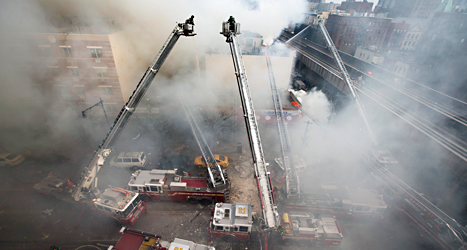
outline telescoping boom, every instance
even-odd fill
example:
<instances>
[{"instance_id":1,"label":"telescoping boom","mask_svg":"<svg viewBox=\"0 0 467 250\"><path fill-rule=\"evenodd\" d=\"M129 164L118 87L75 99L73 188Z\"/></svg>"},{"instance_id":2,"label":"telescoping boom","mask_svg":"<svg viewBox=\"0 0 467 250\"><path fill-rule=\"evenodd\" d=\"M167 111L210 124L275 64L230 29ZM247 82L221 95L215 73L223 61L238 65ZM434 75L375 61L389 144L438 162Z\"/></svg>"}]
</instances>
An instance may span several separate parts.
<instances>
[{"instance_id":1,"label":"telescoping boom","mask_svg":"<svg viewBox=\"0 0 467 250\"><path fill-rule=\"evenodd\" d=\"M255 175L259 186L259 193L261 202L265 225L268 228L275 228L279 223L279 214L278 214L269 174L267 170L267 164L265 161L255 113L250 93L246 74L241 53L241 50L236 36L240 33L240 24L235 22L234 18L231 16L227 22L223 22L221 34L227 38L226 42L229 43L233 60L237 82L239 87L240 97L243 109L247 133L251 151L255 171Z\"/></svg>"},{"instance_id":2,"label":"telescoping boom","mask_svg":"<svg viewBox=\"0 0 467 250\"><path fill-rule=\"evenodd\" d=\"M345 67L345 66L325 26L324 25L324 20L320 19L315 19L313 25L317 26L321 32L323 36L328 48L331 52L333 56L334 60L351 95L354 99L358 110L363 119L372 140L375 146L379 144L368 122L364 109L358 96L353 86L353 83L351 78Z\"/></svg>"},{"instance_id":3,"label":"telescoping boom","mask_svg":"<svg viewBox=\"0 0 467 250\"><path fill-rule=\"evenodd\" d=\"M286 182L286 186L287 198L298 197L300 196L300 190L299 179L296 172L294 159L293 157L290 140L288 135L287 126L284 119L284 115L281 101L280 96L277 90L274 74L271 62L270 55L268 51L266 51L265 54L270 82L275 113L281 149L283 163L285 172Z\"/></svg>"},{"instance_id":4,"label":"telescoping boom","mask_svg":"<svg viewBox=\"0 0 467 250\"><path fill-rule=\"evenodd\" d=\"M127 102L120 111L108 133L102 142L95 151L89 163L83 172L75 190L73 196L76 201L85 200L92 196L96 196L100 193L97 187L97 174L103 165L106 158L110 155L112 148L138 105L161 67L178 40L180 36L195 36L194 29L193 16L189 19L187 19L185 23L177 23L170 35L157 56L152 62L135 89ZM82 191L91 192L91 196L84 194Z\"/></svg>"}]
</instances>

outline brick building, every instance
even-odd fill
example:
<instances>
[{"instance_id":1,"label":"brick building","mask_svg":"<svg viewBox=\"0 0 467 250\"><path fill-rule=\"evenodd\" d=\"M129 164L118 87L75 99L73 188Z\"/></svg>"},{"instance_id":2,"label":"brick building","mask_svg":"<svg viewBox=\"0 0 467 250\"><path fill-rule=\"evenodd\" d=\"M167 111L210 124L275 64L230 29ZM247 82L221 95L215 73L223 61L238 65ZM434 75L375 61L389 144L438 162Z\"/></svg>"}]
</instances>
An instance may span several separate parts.
<instances>
[{"instance_id":1,"label":"brick building","mask_svg":"<svg viewBox=\"0 0 467 250\"><path fill-rule=\"evenodd\" d=\"M403 21L403 22L399 23L395 23L391 22L388 27L387 32L387 33L384 40L383 41L382 48L395 49L400 49L402 46L408 31L410 27L410 24Z\"/></svg>"},{"instance_id":2,"label":"brick building","mask_svg":"<svg viewBox=\"0 0 467 250\"><path fill-rule=\"evenodd\" d=\"M414 65L411 69L410 77L426 84L436 89L446 93L464 101L467 101L467 85L464 83L467 82L467 77L465 73L467 52L467 13L445 12L437 12L434 16L427 30L418 41L417 50L418 51L416 61L420 63Z\"/></svg>"},{"instance_id":3,"label":"brick building","mask_svg":"<svg viewBox=\"0 0 467 250\"><path fill-rule=\"evenodd\" d=\"M354 0L348 0L343 2L342 1L340 8L338 9L345 11L349 13L357 12L358 13L368 13L368 14L372 13L373 5L374 4L369 2L366 0L361 1L363 2L358 2Z\"/></svg>"},{"instance_id":4,"label":"brick building","mask_svg":"<svg viewBox=\"0 0 467 250\"><path fill-rule=\"evenodd\" d=\"M332 12L337 11L337 10L340 5L341 4L331 2L329 3L325 3L323 2L318 4L318 11L327 11Z\"/></svg>"},{"instance_id":5,"label":"brick building","mask_svg":"<svg viewBox=\"0 0 467 250\"><path fill-rule=\"evenodd\" d=\"M18 61L14 62L17 67L24 68L34 83L33 87L48 98L52 98L56 101L72 105L78 109L83 109L96 103L102 98L106 112L111 115L119 111L124 102L110 42L109 35L113 30L108 27L99 27L74 25L65 29L51 29L42 33L23 33L14 35L1 49L13 49L22 50L18 54L22 55ZM92 109L89 114L101 115L102 111ZM22 41L16 45L15 41Z\"/></svg>"},{"instance_id":6,"label":"brick building","mask_svg":"<svg viewBox=\"0 0 467 250\"><path fill-rule=\"evenodd\" d=\"M406 50L415 50L417 44L422 34L422 30L419 24L415 24L417 25L410 27L410 29L408 30L406 35L402 43L401 49Z\"/></svg>"},{"instance_id":7,"label":"brick building","mask_svg":"<svg viewBox=\"0 0 467 250\"><path fill-rule=\"evenodd\" d=\"M426 0L422 1L418 0L379 0L377 5L375 8L375 13L386 13L389 18L399 17L420 18L427 19L431 19L435 12L435 10L441 2L441 0Z\"/></svg>"},{"instance_id":8,"label":"brick building","mask_svg":"<svg viewBox=\"0 0 467 250\"><path fill-rule=\"evenodd\" d=\"M352 55L354 54L358 46L365 47L363 48L372 46L378 48L382 46L391 20L386 18L366 17L356 17L336 15L330 15L327 20L326 26L337 49Z\"/></svg>"}]
</instances>

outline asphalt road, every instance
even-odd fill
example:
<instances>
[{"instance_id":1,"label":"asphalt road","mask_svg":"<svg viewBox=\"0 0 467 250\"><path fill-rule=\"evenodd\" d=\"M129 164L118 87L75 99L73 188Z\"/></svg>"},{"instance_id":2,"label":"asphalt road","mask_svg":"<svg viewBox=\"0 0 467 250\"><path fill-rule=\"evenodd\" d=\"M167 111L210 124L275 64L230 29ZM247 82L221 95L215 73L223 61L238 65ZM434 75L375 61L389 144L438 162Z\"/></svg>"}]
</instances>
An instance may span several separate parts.
<instances>
[{"instance_id":1,"label":"asphalt road","mask_svg":"<svg viewBox=\"0 0 467 250\"><path fill-rule=\"evenodd\" d=\"M79 165L49 156L43 159L28 160L17 166L13 167L0 169L0 249L48 249L53 245L60 246L64 249L105 249L109 245L115 244L119 240L121 226L114 219L97 216L87 209L75 204L62 201L40 195L33 190L33 185L51 173L64 176L79 176ZM344 236L341 245L337 246L324 245L313 249L355 250L370 249L393 250L408 249L414 250L431 248L421 244L418 233L410 230L407 222L393 215L389 208L384 219L380 221L352 221L338 220ZM142 215L132 228L161 235L164 240L171 241L176 237L197 242L203 244L208 244L208 228L210 213L210 209L200 204L193 205L181 202L148 202L148 212ZM131 172L127 171L116 171L105 166L100 171L99 188L109 185L125 187L130 178ZM235 243L228 243L215 239L212 244L218 249L260 249L259 242ZM270 245L270 249L309 249L309 247ZM233 161L239 162L236 155L230 155ZM90 159L91 155L85 156L81 159ZM234 167L227 171L236 171ZM86 245L92 246L79 248Z\"/></svg>"}]
</instances>

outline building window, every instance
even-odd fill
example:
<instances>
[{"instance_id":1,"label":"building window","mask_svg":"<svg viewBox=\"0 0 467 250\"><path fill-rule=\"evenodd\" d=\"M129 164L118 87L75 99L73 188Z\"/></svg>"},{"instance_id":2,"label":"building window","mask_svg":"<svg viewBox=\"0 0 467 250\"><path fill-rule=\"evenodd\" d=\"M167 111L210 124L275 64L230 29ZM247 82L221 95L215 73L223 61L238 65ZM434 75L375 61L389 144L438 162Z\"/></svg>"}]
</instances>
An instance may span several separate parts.
<instances>
[{"instance_id":1,"label":"building window","mask_svg":"<svg viewBox=\"0 0 467 250\"><path fill-rule=\"evenodd\" d=\"M60 46L60 48L61 48L63 52L65 57L72 57L71 46Z\"/></svg>"},{"instance_id":2,"label":"building window","mask_svg":"<svg viewBox=\"0 0 467 250\"><path fill-rule=\"evenodd\" d=\"M70 67L69 70L72 77L79 77L79 75L78 68L76 67Z\"/></svg>"},{"instance_id":3,"label":"building window","mask_svg":"<svg viewBox=\"0 0 467 250\"><path fill-rule=\"evenodd\" d=\"M105 67L95 67L94 69L96 73L97 77L101 78L105 78L108 77L107 70L107 68Z\"/></svg>"},{"instance_id":4,"label":"building window","mask_svg":"<svg viewBox=\"0 0 467 250\"><path fill-rule=\"evenodd\" d=\"M105 95L113 95L112 87L108 86L103 86L105 87L100 87L101 89L102 94Z\"/></svg>"},{"instance_id":5,"label":"building window","mask_svg":"<svg viewBox=\"0 0 467 250\"><path fill-rule=\"evenodd\" d=\"M52 52L50 46L46 45L39 45L39 50L41 51L41 55L44 57L52 57Z\"/></svg>"},{"instance_id":6,"label":"building window","mask_svg":"<svg viewBox=\"0 0 467 250\"><path fill-rule=\"evenodd\" d=\"M102 48L100 47L88 47L89 51L90 49L91 57L94 58L102 58Z\"/></svg>"},{"instance_id":7,"label":"building window","mask_svg":"<svg viewBox=\"0 0 467 250\"><path fill-rule=\"evenodd\" d=\"M80 95L85 95L84 86L76 86L75 89L77 94Z\"/></svg>"}]
</instances>

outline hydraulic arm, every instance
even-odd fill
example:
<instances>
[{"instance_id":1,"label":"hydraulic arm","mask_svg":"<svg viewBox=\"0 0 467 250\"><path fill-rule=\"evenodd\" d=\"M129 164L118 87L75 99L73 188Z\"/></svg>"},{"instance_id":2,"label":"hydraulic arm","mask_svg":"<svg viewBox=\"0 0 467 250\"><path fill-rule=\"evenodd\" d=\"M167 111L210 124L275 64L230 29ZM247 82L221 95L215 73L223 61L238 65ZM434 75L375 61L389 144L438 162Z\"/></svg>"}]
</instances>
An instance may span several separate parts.
<instances>
[{"instance_id":1,"label":"hydraulic arm","mask_svg":"<svg viewBox=\"0 0 467 250\"><path fill-rule=\"evenodd\" d=\"M148 89L154 78L178 40L180 36L195 36L194 30L193 17L184 23L178 23L173 30L157 56L150 65L127 102L120 111L108 133L102 142L95 151L89 163L83 172L75 190L73 196L76 201L89 198L89 196L82 193L85 192L91 192L95 197L100 191L96 188L97 184L97 174L103 165L106 158L110 155L112 148L128 122L132 114Z\"/></svg>"},{"instance_id":2,"label":"hydraulic arm","mask_svg":"<svg viewBox=\"0 0 467 250\"><path fill-rule=\"evenodd\" d=\"M267 164L265 161L253 104L250 93L246 74L241 53L241 50L236 36L240 33L240 24L235 22L232 16L227 22L223 22L221 34L225 36L230 46L235 72L240 94L248 137L256 176L259 188L259 192L265 224L267 228L274 228L278 225L279 217L270 179L267 169Z\"/></svg>"}]
</instances>

